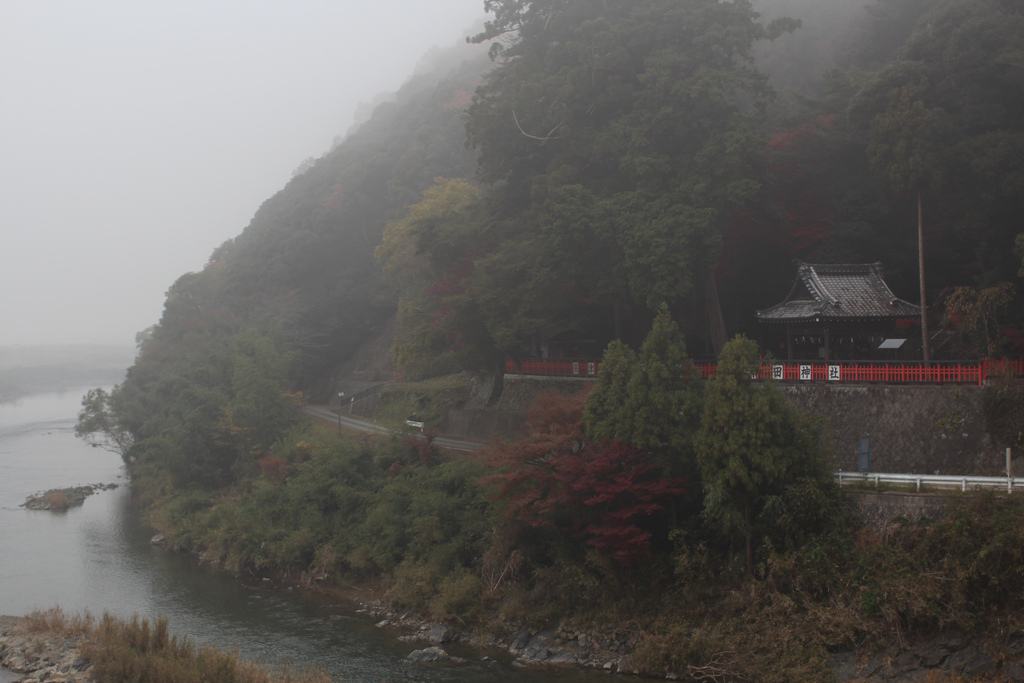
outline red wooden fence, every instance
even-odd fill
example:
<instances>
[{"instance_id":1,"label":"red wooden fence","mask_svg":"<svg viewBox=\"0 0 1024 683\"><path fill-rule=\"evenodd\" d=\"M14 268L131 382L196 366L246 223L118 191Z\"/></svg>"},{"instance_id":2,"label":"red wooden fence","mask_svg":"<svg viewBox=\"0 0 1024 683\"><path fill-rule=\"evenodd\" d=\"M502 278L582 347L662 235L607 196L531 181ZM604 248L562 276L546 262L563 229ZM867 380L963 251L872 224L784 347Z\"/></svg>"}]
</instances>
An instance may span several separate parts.
<instances>
[{"instance_id":1,"label":"red wooden fence","mask_svg":"<svg viewBox=\"0 0 1024 683\"><path fill-rule=\"evenodd\" d=\"M1024 377L1024 358L1006 359L964 362L954 361L910 362L888 361L847 361L825 362L793 361L764 363L757 374L758 379L772 378L782 381L837 381L841 382L910 384L915 383L940 383L981 384L987 379L1002 376ZM505 372L515 374L580 377L596 377L601 362L592 360L521 360L518 368L514 360L506 359ZM700 377L706 379L716 374L717 362L695 362L692 367Z\"/></svg>"}]
</instances>

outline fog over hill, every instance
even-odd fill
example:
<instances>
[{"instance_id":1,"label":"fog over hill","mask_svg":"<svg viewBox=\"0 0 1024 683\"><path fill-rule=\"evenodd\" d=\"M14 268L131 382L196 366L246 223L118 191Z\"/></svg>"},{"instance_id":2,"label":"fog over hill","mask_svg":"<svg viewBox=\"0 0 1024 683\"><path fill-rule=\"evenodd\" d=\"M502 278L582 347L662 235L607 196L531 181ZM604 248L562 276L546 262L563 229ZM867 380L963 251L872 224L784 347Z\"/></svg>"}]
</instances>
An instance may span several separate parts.
<instances>
[{"instance_id":1,"label":"fog over hill","mask_svg":"<svg viewBox=\"0 0 1024 683\"><path fill-rule=\"evenodd\" d=\"M180 274L201 269L215 247L244 229L261 202L285 185L302 160L322 154L352 126L357 108L381 92L397 90L431 46L455 44L483 16L482 0L438 0L428 3L388 0L369 4L321 0L284 4L265 0L142 4L123 0L99 0L85 4L0 2L0 147L0 230L4 243L0 260L0 344L79 343L131 343L134 334L158 321L166 291Z\"/></svg>"},{"instance_id":2,"label":"fog over hill","mask_svg":"<svg viewBox=\"0 0 1024 683\"><path fill-rule=\"evenodd\" d=\"M78 390L95 386L108 386L121 382L135 357L135 350L132 346L96 345L66 345L27 346L0 346L0 403L15 400L24 396L55 391Z\"/></svg>"}]
</instances>

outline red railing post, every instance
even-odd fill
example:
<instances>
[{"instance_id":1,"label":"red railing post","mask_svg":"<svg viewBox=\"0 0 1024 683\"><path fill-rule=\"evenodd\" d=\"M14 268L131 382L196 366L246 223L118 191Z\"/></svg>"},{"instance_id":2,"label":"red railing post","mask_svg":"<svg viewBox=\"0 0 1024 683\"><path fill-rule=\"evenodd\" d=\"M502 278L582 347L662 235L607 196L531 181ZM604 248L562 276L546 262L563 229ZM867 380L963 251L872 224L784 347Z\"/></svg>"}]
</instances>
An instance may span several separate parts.
<instances>
[{"instance_id":1,"label":"red railing post","mask_svg":"<svg viewBox=\"0 0 1024 683\"><path fill-rule=\"evenodd\" d=\"M858 361L839 363L841 382L910 383L976 383L982 386L987 378L1003 374L1015 377L1024 376L1024 358L993 360L984 358L974 362L933 362L927 366L920 362L876 361ZM578 360L523 359L518 361L506 357L504 366L507 373L564 376L596 377L601 367L598 361ZM778 363L782 368L781 379L786 380L801 380L800 367L809 365L811 369L811 381L829 381L829 362L804 362ZM717 362L694 362L691 371L704 380L717 375ZM761 364L756 371L757 378L762 380L772 377L775 364Z\"/></svg>"}]
</instances>

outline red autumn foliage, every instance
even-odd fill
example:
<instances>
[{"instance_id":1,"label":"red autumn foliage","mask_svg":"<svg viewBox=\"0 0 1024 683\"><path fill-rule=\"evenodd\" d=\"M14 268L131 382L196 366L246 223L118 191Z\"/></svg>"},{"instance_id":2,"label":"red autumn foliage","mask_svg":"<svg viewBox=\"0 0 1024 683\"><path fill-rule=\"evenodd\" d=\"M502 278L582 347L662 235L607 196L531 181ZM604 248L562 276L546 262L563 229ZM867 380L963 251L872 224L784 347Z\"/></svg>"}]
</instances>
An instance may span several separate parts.
<instances>
[{"instance_id":1,"label":"red autumn foliage","mask_svg":"<svg viewBox=\"0 0 1024 683\"><path fill-rule=\"evenodd\" d=\"M664 509L663 500L684 493L683 480L659 478L659 468L647 454L618 441L594 443L585 441L582 426L582 411L585 395L571 399L555 394L541 397L528 419L530 435L512 444L503 444L492 449L488 458L498 471L482 480L482 484L496 486L496 498L506 501L506 518L534 527L551 526L586 539L588 543L626 566L649 555L652 533L641 526L643 520Z\"/></svg>"},{"instance_id":2,"label":"red autumn foliage","mask_svg":"<svg viewBox=\"0 0 1024 683\"><path fill-rule=\"evenodd\" d=\"M662 479L657 476L660 469L647 454L618 441L590 444L579 456L563 459L559 464L558 478L575 494L576 502L597 512L597 521L585 527L583 531L588 543L611 555L622 564L629 564L648 555L651 533L637 525L636 521L651 516L665 508L659 501L685 493L681 479Z\"/></svg>"},{"instance_id":3,"label":"red autumn foliage","mask_svg":"<svg viewBox=\"0 0 1024 683\"><path fill-rule=\"evenodd\" d=\"M331 193L321 201L321 206L325 208L333 208L338 206L344 194L343 186L339 183L338 183L331 187Z\"/></svg>"},{"instance_id":4,"label":"red autumn foliage","mask_svg":"<svg viewBox=\"0 0 1024 683\"><path fill-rule=\"evenodd\" d=\"M807 158L819 144L822 132L832 127L835 118L831 116L822 116L812 122L801 125L791 130L777 133L767 145L775 158L769 173L775 178L775 187L772 192L772 204L787 216L787 227L786 243L791 254L800 254L812 248L831 231L834 212L813 174L802 165L802 160Z\"/></svg>"},{"instance_id":5,"label":"red autumn foliage","mask_svg":"<svg viewBox=\"0 0 1024 683\"><path fill-rule=\"evenodd\" d=\"M553 525L553 514L557 506L565 501L561 500L564 487L555 476L557 460L578 453L583 447L582 411L585 395L570 399L555 393L541 395L527 417L528 435L511 444L503 444L490 448L486 456L497 473L482 478L481 485L495 485L495 498L506 501L506 517L536 527Z\"/></svg>"},{"instance_id":6,"label":"red autumn foliage","mask_svg":"<svg viewBox=\"0 0 1024 683\"><path fill-rule=\"evenodd\" d=\"M833 117L825 116L792 129L776 133L767 145L770 160L766 181L770 187L770 200L773 208L786 219L783 226L749 210L731 213L723 242L726 246L721 263L735 262L734 252L744 248L758 251L758 245L777 245L792 257L808 253L831 232L835 212L829 201L821 181L813 170L806 167L807 161L821 142L821 134L833 126Z\"/></svg>"},{"instance_id":7,"label":"red autumn foliage","mask_svg":"<svg viewBox=\"0 0 1024 683\"><path fill-rule=\"evenodd\" d=\"M462 111L467 108L472 102L472 95L471 93L461 89L457 89L453 94L452 98L442 107L445 109Z\"/></svg>"},{"instance_id":8,"label":"red autumn foliage","mask_svg":"<svg viewBox=\"0 0 1024 683\"><path fill-rule=\"evenodd\" d=\"M472 275L475 267L474 259L479 256L478 252L462 255L451 267L445 269L442 273L442 277L428 287L428 293L436 299L441 300L447 297L460 295L465 292L467 279Z\"/></svg>"}]
</instances>

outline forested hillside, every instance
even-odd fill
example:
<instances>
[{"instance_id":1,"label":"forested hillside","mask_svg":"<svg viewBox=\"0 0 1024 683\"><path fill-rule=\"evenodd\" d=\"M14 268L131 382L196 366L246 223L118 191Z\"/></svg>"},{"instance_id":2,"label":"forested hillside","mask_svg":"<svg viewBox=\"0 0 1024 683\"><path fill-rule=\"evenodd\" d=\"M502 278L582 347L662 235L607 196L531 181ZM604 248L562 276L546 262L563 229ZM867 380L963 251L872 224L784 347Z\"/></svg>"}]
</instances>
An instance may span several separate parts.
<instances>
[{"instance_id":1,"label":"forested hillside","mask_svg":"<svg viewBox=\"0 0 1024 683\"><path fill-rule=\"evenodd\" d=\"M596 358L613 337L640 343L658 306L668 304L696 353L713 354L732 333L753 331L753 312L780 300L792 279L792 259L828 262L882 262L896 294L917 300L916 212L918 195L923 205L927 280L934 320L943 317L943 293L958 285L983 289L1017 281L1021 258L1014 250L1023 185L1020 15L1013 4L995 1L882 0L854 12L848 4L766 0L755 3L494 3L494 19L476 40L481 50L437 53L438 70L414 77L395 98L264 204L241 236L215 249L205 270L185 275L169 289L165 314L148 342L132 384L150 363L176 363L199 345L246 325L276 331L297 359L290 376L297 386L324 395L330 371L398 310L402 329L398 355L411 371L457 367L493 373L506 359L539 355L542 345ZM984 312L1006 326L1020 317L1020 304ZM988 352L960 347L944 353Z\"/></svg>"},{"instance_id":2,"label":"forested hillside","mask_svg":"<svg viewBox=\"0 0 1024 683\"><path fill-rule=\"evenodd\" d=\"M377 106L369 119L320 158L299 168L290 184L259 207L251 223L238 237L216 248L202 272L186 274L170 287L163 317L145 344L143 360L173 359L203 338L218 338L247 326L279 331L289 349L298 353L294 379L304 388L320 389L324 374L347 357L358 344L377 331L394 310L394 302L386 294L373 252L388 221L400 218L439 174L472 175L473 157L465 148L461 112L489 63L482 51L465 48L433 56L436 70L413 76L393 99Z\"/></svg>"},{"instance_id":3,"label":"forested hillside","mask_svg":"<svg viewBox=\"0 0 1024 683\"><path fill-rule=\"evenodd\" d=\"M1020 526L998 516L997 548L975 544L987 516L966 510L954 525L903 531L894 545L860 534L831 483L815 424L787 407L776 386L752 386L754 311L780 301L793 281L793 260L882 264L896 296L918 301L918 206L923 216L925 263L936 358L1021 353L1024 187L1024 10L1015 0L875 0L867 4L812 0L487 0L491 21L465 48L434 54L434 63L261 207L243 234L215 249L207 267L172 284L164 311L122 386L87 396L78 431L100 435L129 462L140 498L175 547L202 550L228 568L382 581L394 602L444 618L550 620L576 610L641 610L649 633L636 659L645 671L676 671L737 642L752 650L734 666L776 680L824 678L824 653L916 630L989 627L1019 600L1019 575L988 583L976 568L996 555L1018 566ZM395 318L399 329L393 355L408 379L467 372L500 377L504 362L548 353L605 360L591 397L549 397L534 413L523 441L493 447L479 458L444 457L426 441L343 442L298 420L300 402L326 400L346 358ZM688 373L689 357L723 351L719 378L702 386ZM655 597L666 593L691 612L664 607ZM720 593L750 579L757 590ZM761 618L778 630L750 631Z\"/></svg>"},{"instance_id":4,"label":"forested hillside","mask_svg":"<svg viewBox=\"0 0 1024 683\"><path fill-rule=\"evenodd\" d=\"M924 211L926 267L936 320L941 315L941 294L954 286L988 287L1016 281L1021 258L1013 253L1021 198L1019 12L1012 6L995 2L892 2L879 2L857 15L819 3L759 3L767 11L792 11L764 25L745 3L546 4L499 3L500 10L481 38L493 38L499 60L467 111L467 139L479 151L478 186L456 194L436 192L392 229L394 242L408 244L422 259L422 288L404 293L410 304L402 317L409 357L456 353L472 369L496 368L504 358L537 355L540 343L562 344L567 354L595 356L612 337L639 343L657 306L667 302L697 353L714 353L730 333L752 330L754 310L781 300L792 277L792 258L826 262L882 262L896 293L917 299L916 210L919 195ZM808 12L810 50L799 46L801 12ZM405 274L414 267L405 251L389 246L383 257L399 253ZM776 92L769 82L799 84L797 92ZM446 202L459 202L459 220L452 220ZM760 70L759 56L773 76Z\"/></svg>"}]
</instances>

